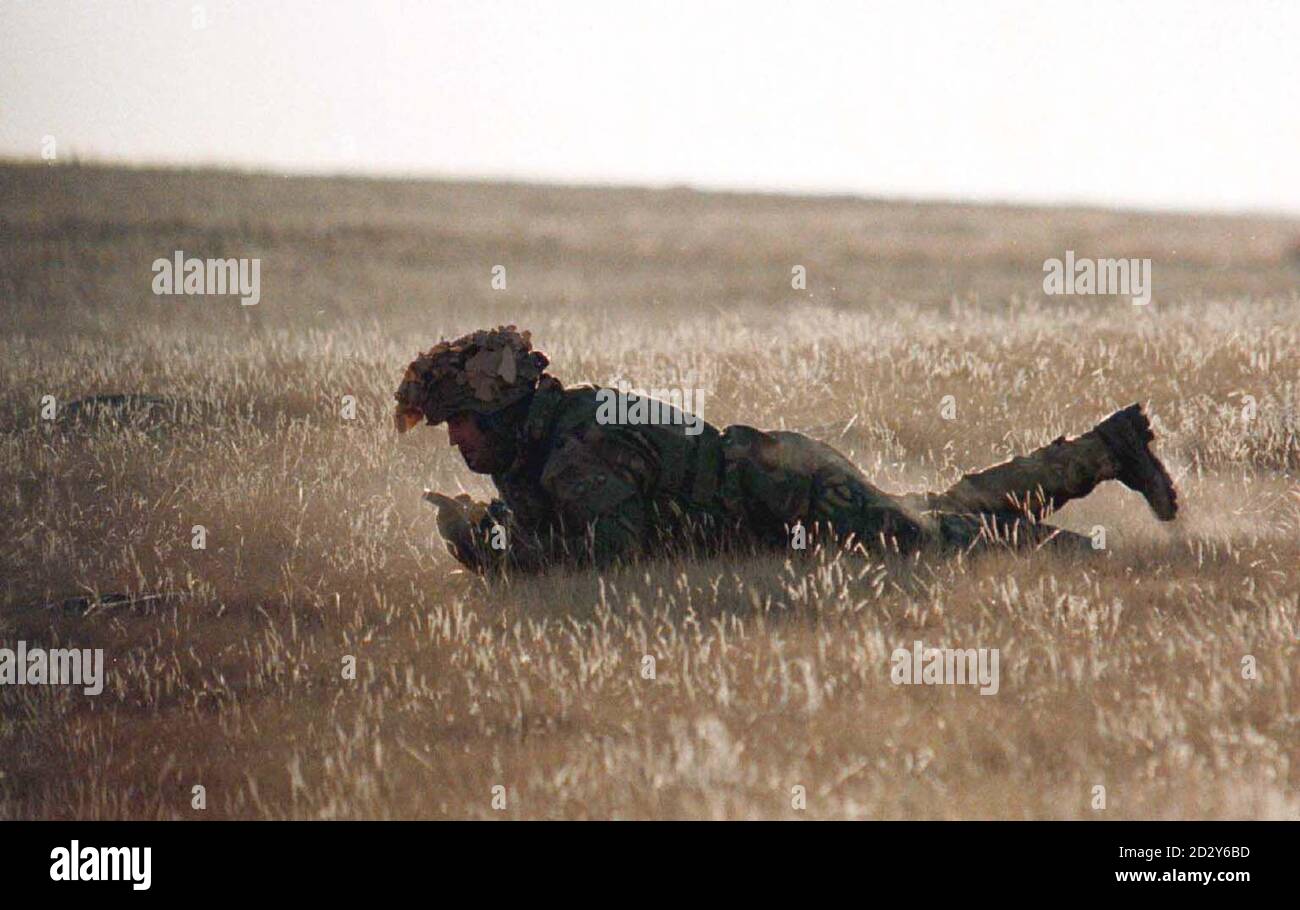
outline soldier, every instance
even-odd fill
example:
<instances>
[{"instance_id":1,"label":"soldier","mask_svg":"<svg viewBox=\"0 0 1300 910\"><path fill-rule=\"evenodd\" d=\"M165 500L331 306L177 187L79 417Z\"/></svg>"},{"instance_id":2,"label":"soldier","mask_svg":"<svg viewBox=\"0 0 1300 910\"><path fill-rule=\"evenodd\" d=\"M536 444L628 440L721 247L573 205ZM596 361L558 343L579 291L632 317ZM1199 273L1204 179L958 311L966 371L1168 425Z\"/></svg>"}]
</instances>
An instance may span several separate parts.
<instances>
[{"instance_id":1,"label":"soldier","mask_svg":"<svg viewBox=\"0 0 1300 910\"><path fill-rule=\"evenodd\" d=\"M925 547L967 549L997 542L1011 546L1084 545L1089 540L1047 525L1042 519L1070 500L1083 497L1103 481L1116 480L1143 495L1160 521L1173 520L1178 506L1172 480L1149 446L1154 434L1139 404L1117 411L1081 437L1060 438L1034 452L965 477L944 493L891 495L873 486L851 462L830 446L797 433L734 425L721 430L663 404L657 423L610 423L601 402L614 392L589 386L567 388L545 371L549 358L533 349L529 333L507 325L439 343L410 364L397 391L396 427L401 433L424 420L431 425L447 422L450 440L472 471L491 475L501 497L487 504L426 491L425 498L438 507L437 525L453 557L474 571L537 571L554 564L605 564L647 553L714 553L734 546L787 546L797 528L811 534L831 532L839 543L909 553Z\"/></svg>"}]
</instances>

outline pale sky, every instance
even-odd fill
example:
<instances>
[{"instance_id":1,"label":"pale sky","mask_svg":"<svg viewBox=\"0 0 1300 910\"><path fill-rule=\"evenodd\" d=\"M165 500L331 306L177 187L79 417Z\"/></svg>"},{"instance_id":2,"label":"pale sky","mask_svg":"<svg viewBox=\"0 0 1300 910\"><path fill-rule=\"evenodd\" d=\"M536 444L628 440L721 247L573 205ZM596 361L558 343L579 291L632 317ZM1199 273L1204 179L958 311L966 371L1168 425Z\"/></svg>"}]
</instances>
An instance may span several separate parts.
<instances>
[{"instance_id":1,"label":"pale sky","mask_svg":"<svg viewBox=\"0 0 1300 910\"><path fill-rule=\"evenodd\" d=\"M853 193L871 195L1300 212L1300 3L1239 0L1211 2L707 2L348 2L112 2L108 0L0 0L0 155L39 159L44 137L53 137L57 156L148 163L222 164L269 170L408 174Z\"/></svg>"}]
</instances>

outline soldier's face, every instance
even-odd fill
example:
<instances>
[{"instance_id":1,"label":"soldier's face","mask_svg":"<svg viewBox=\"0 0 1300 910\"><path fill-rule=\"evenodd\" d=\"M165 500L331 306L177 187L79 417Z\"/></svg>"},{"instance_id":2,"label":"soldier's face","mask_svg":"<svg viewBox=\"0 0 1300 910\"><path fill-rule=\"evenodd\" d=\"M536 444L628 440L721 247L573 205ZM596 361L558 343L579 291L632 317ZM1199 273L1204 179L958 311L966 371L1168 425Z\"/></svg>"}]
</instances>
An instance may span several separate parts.
<instances>
[{"instance_id":1,"label":"soldier's face","mask_svg":"<svg viewBox=\"0 0 1300 910\"><path fill-rule=\"evenodd\" d=\"M483 431L473 413L462 412L452 416L447 421L449 442L459 450L468 467L475 472L488 474L501 472L508 468L513 458L513 446L509 446L491 434Z\"/></svg>"}]
</instances>

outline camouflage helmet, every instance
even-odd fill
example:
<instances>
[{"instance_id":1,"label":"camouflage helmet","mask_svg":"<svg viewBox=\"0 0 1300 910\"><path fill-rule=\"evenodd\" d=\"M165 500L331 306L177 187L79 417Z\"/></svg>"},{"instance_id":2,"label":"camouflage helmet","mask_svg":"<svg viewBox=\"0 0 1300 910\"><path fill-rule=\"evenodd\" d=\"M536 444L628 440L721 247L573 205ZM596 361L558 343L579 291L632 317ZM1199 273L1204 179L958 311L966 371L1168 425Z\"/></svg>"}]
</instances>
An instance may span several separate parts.
<instances>
[{"instance_id":1,"label":"camouflage helmet","mask_svg":"<svg viewBox=\"0 0 1300 910\"><path fill-rule=\"evenodd\" d=\"M401 433L425 419L429 425L438 425L457 412L493 413L519 401L533 391L549 361L544 353L532 350L530 332L517 332L514 324L491 330L479 330L452 341L443 340L409 364L396 394L397 408L394 416L396 429Z\"/></svg>"}]
</instances>

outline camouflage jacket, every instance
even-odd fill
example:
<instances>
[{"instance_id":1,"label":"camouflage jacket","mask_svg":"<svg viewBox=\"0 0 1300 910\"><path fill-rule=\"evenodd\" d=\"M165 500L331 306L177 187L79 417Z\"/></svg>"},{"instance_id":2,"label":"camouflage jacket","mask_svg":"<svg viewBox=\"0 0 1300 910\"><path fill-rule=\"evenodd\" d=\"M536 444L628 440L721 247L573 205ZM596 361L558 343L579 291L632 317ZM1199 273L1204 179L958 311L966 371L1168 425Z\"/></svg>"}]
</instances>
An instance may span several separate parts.
<instances>
[{"instance_id":1,"label":"camouflage jacket","mask_svg":"<svg viewBox=\"0 0 1300 910\"><path fill-rule=\"evenodd\" d=\"M517 460L507 471L491 476L501 496L491 504L480 528L480 570L504 562L515 569L536 570L554 562L607 564L616 558L688 540L704 542L717 535L727 515L719 487L723 471L721 436L715 427L666 406L656 423L631 424L600 421L602 396L623 394L590 386L565 387L548 374L539 383L523 425ZM491 529L504 526L504 547L493 553Z\"/></svg>"}]
</instances>

